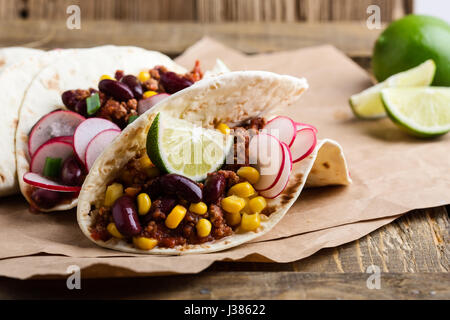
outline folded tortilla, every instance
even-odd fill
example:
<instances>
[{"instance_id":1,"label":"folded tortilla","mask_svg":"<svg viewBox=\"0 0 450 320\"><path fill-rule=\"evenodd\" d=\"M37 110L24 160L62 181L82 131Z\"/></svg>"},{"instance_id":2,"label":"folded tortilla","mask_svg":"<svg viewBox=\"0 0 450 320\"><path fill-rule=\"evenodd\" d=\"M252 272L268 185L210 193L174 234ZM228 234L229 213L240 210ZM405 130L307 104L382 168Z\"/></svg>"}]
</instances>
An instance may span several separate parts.
<instances>
[{"instance_id":1,"label":"folded tortilla","mask_svg":"<svg viewBox=\"0 0 450 320\"><path fill-rule=\"evenodd\" d=\"M49 52L52 62L43 68L34 78L25 94L20 108L19 121L16 133L16 158L18 182L22 193L29 203L33 202L30 197L33 187L23 181L23 175L30 170L30 157L28 151L28 135L35 123L43 116L56 109L66 109L63 104L61 98L62 93L66 90L96 88L100 78L104 74L114 75L116 70L122 70L127 74L137 74L143 70L152 68L157 65L162 65L177 73L185 73L186 70L161 53L134 47L103 46L89 49L77 49L55 53ZM43 212L66 210L76 207L77 199L73 199L49 209L39 208ZM11 166L9 174L14 170Z\"/></svg>"},{"instance_id":2,"label":"folded tortilla","mask_svg":"<svg viewBox=\"0 0 450 320\"><path fill-rule=\"evenodd\" d=\"M178 246L174 248L163 248L157 247L148 251L138 249L123 240L112 238L108 241L94 240L89 229L94 219L93 208L99 208L103 203L107 186L115 180L130 159L145 152L147 133L157 113L162 112L174 117L201 124L207 128L214 128L214 124L225 123L231 126L237 125L251 118L268 115L275 108L285 109L299 98L308 86L306 80L267 72L255 71L229 72L228 73L202 80L162 101L142 115L121 133L95 162L82 187L78 201L77 217L80 228L91 241L103 247L131 253L178 255L192 253L207 253L227 249L249 241L266 233L278 223L297 199L306 182L312 186L335 185L348 185L351 181L342 149L337 142L328 139L319 141L312 154L294 165L287 187L279 197L266 201L273 212L267 217L261 214L261 225L256 232L238 232L228 237L203 244Z\"/></svg>"},{"instance_id":3,"label":"folded tortilla","mask_svg":"<svg viewBox=\"0 0 450 320\"><path fill-rule=\"evenodd\" d=\"M0 48L0 74L4 70L10 66L15 64L20 61L27 58L40 55L44 51L37 49L22 47L6 47L4 48Z\"/></svg>"}]
</instances>

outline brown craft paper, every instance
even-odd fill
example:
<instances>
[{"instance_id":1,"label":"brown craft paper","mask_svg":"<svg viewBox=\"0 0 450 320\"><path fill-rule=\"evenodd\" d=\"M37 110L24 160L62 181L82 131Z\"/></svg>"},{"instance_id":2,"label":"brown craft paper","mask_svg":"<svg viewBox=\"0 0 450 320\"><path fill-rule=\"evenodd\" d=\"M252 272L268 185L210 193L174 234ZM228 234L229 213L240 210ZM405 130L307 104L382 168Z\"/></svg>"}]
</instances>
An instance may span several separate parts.
<instances>
[{"instance_id":1,"label":"brown craft paper","mask_svg":"<svg viewBox=\"0 0 450 320\"><path fill-rule=\"evenodd\" d=\"M35 215L28 212L26 201L20 197L0 198L0 275L23 278L39 275L64 275L68 266L75 264L83 268L105 266L100 273L92 276L114 276L118 270L127 275L143 274L147 275L200 272L216 260L235 260L288 262L306 257L325 247L336 246L356 239L390 222L399 215L413 209L444 205L450 203L450 177L448 170L450 163L450 136L445 136L439 139L428 141L411 138L397 128L390 120L364 121L354 119L347 102L349 97L370 85L370 78L365 72L342 53L330 46L317 47L287 52L246 56L209 39L203 39L177 59L180 64L191 68L195 59L201 60L204 69L210 68L219 57L233 70L265 70L307 78L311 87L298 103L280 112L302 122L311 123L319 129L319 138L333 138L343 146L354 184L348 187L330 187L304 190L299 199L279 224L270 233L252 242L224 252L200 255L175 257L140 256L104 249L96 246L83 236L77 225L75 212L44 214Z\"/></svg>"}]
</instances>

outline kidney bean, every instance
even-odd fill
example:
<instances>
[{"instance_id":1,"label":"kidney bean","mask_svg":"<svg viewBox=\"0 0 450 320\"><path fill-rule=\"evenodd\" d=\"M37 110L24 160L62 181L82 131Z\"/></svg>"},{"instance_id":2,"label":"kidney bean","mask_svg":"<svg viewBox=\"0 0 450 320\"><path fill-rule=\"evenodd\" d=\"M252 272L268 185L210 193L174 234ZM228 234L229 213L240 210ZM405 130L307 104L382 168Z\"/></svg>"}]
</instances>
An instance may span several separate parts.
<instances>
[{"instance_id":1,"label":"kidney bean","mask_svg":"<svg viewBox=\"0 0 450 320\"><path fill-rule=\"evenodd\" d=\"M177 203L177 200L173 198L165 197L164 197L159 200L161 200L160 207L159 205L160 210L166 214L169 214L173 208L174 208Z\"/></svg>"},{"instance_id":2,"label":"kidney bean","mask_svg":"<svg viewBox=\"0 0 450 320\"><path fill-rule=\"evenodd\" d=\"M112 214L114 222L119 232L123 235L127 237L138 235L142 229L138 217L135 203L133 198L129 196L123 196L117 199L112 208Z\"/></svg>"},{"instance_id":3,"label":"kidney bean","mask_svg":"<svg viewBox=\"0 0 450 320\"><path fill-rule=\"evenodd\" d=\"M146 193L152 198L150 199L155 199L159 197L162 193L162 189L160 183L160 177L155 177L157 178L152 179L148 186L146 190Z\"/></svg>"},{"instance_id":4,"label":"kidney bean","mask_svg":"<svg viewBox=\"0 0 450 320\"><path fill-rule=\"evenodd\" d=\"M202 200L202 189L192 180L186 177L176 174L167 174L160 177L160 183L163 190L166 194L174 194L187 201L192 202L198 202Z\"/></svg>"},{"instance_id":5,"label":"kidney bean","mask_svg":"<svg viewBox=\"0 0 450 320\"><path fill-rule=\"evenodd\" d=\"M192 85L193 83L189 80L180 76L173 72L161 72L160 75L160 82L164 88L167 93L172 94Z\"/></svg>"},{"instance_id":6,"label":"kidney bean","mask_svg":"<svg viewBox=\"0 0 450 320\"><path fill-rule=\"evenodd\" d=\"M81 115L86 117L88 116L87 111L87 106L86 99L84 99L79 101L78 101L75 106L73 110L74 111Z\"/></svg>"},{"instance_id":7,"label":"kidney bean","mask_svg":"<svg viewBox=\"0 0 450 320\"><path fill-rule=\"evenodd\" d=\"M63 184L70 186L80 186L83 184L85 176L82 168L75 156L67 158L64 162L62 166L61 173L61 180Z\"/></svg>"},{"instance_id":8,"label":"kidney bean","mask_svg":"<svg viewBox=\"0 0 450 320\"><path fill-rule=\"evenodd\" d=\"M203 192L203 198L204 202L209 204L212 203L216 203L219 198L224 192L226 184L226 181L223 175L219 174L212 174L207 177L207 178L204 185Z\"/></svg>"},{"instance_id":9,"label":"kidney bean","mask_svg":"<svg viewBox=\"0 0 450 320\"><path fill-rule=\"evenodd\" d=\"M108 79L104 79L99 82L99 90L104 93L110 96L119 101L126 101L134 98L134 96L130 88L125 84L115 80Z\"/></svg>"},{"instance_id":10,"label":"kidney bean","mask_svg":"<svg viewBox=\"0 0 450 320\"><path fill-rule=\"evenodd\" d=\"M53 207L58 204L58 202L62 200L63 196L62 192L58 192L44 189L37 188L32 192L31 197L31 198L35 204L41 208L48 209Z\"/></svg>"},{"instance_id":11,"label":"kidney bean","mask_svg":"<svg viewBox=\"0 0 450 320\"><path fill-rule=\"evenodd\" d=\"M63 102L66 107L70 110L74 111L75 109L76 104L78 103L78 98L77 100L75 93L71 90L70 90L63 92L63 94L61 96Z\"/></svg>"},{"instance_id":12,"label":"kidney bean","mask_svg":"<svg viewBox=\"0 0 450 320\"><path fill-rule=\"evenodd\" d=\"M134 75L127 75L121 78L121 82L127 85L132 92L135 98L137 99L141 99L143 94L143 91L141 83L138 80Z\"/></svg>"}]
</instances>

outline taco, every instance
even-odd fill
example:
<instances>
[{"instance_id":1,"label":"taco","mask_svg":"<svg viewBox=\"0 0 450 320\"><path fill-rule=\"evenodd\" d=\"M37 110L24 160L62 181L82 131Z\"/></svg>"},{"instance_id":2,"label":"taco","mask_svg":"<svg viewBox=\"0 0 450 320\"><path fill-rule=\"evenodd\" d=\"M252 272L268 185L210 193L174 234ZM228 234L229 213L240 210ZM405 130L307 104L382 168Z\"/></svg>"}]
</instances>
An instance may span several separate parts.
<instances>
[{"instance_id":1,"label":"taco","mask_svg":"<svg viewBox=\"0 0 450 320\"><path fill-rule=\"evenodd\" d=\"M21 191L33 209L44 212L70 209L76 206L78 193L90 166L106 145L117 136L120 131L159 100L166 98L171 94L188 86L201 78L201 72L197 63L192 72L188 72L161 53L134 47L124 47L106 46L94 48L69 51L56 58L39 72L30 85L23 99L16 134L16 150L17 174ZM103 131L107 131L105 135L100 135L93 152L87 152L87 143ZM87 155L90 162L85 163Z\"/></svg>"},{"instance_id":2,"label":"taco","mask_svg":"<svg viewBox=\"0 0 450 320\"><path fill-rule=\"evenodd\" d=\"M10 66L15 64L20 61L27 58L35 56L39 56L44 51L37 49L22 47L5 47L0 49L0 74L6 69Z\"/></svg>"},{"instance_id":3,"label":"taco","mask_svg":"<svg viewBox=\"0 0 450 320\"><path fill-rule=\"evenodd\" d=\"M93 242L106 248L133 253L177 255L181 254L214 252L242 244L266 233L280 221L298 197L306 182L312 186L335 185L346 185L351 182L342 149L337 142L330 140L316 140L317 129L310 125L297 122L287 117L275 116L276 108L284 110L299 98L308 86L305 79L259 71L229 72L202 80L158 103L125 129L96 160L84 182L78 199L77 218L82 232ZM195 150L208 151L197 157Z\"/></svg>"}]
</instances>

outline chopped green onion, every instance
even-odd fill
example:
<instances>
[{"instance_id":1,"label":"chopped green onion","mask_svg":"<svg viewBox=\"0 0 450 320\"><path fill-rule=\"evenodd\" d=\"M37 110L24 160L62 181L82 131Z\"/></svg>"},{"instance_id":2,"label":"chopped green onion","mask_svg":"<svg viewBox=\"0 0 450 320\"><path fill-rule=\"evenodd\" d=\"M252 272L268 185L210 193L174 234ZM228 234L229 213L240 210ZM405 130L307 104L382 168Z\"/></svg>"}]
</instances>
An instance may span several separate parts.
<instances>
[{"instance_id":1,"label":"chopped green onion","mask_svg":"<svg viewBox=\"0 0 450 320\"><path fill-rule=\"evenodd\" d=\"M134 121L140 116L137 115L134 115L130 116L128 120L128 124L130 124Z\"/></svg>"},{"instance_id":2,"label":"chopped green onion","mask_svg":"<svg viewBox=\"0 0 450 320\"><path fill-rule=\"evenodd\" d=\"M60 158L55 158L47 157L45 161L43 175L47 177L54 178L60 177L60 173L62 164L62 159Z\"/></svg>"},{"instance_id":3,"label":"chopped green onion","mask_svg":"<svg viewBox=\"0 0 450 320\"><path fill-rule=\"evenodd\" d=\"M99 95L97 92L86 99L87 111L88 115L92 115L96 113L100 107L101 106L100 102Z\"/></svg>"}]
</instances>

